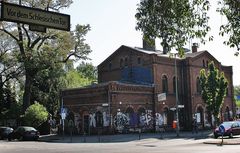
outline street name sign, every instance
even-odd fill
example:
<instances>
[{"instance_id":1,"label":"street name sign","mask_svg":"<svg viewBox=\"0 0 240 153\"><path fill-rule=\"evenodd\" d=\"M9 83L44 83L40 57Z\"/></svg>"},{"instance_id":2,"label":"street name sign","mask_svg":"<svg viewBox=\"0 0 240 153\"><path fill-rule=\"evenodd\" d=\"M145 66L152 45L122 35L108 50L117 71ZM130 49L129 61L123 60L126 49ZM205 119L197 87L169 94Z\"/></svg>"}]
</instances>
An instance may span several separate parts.
<instances>
[{"instance_id":1,"label":"street name sign","mask_svg":"<svg viewBox=\"0 0 240 153\"><path fill-rule=\"evenodd\" d=\"M32 8L4 2L1 2L1 20L6 21L21 23L25 23L25 24L42 26L50 28L58 29L68 31L70 31L70 15L54 12L43 10L36 8Z\"/></svg>"},{"instance_id":2,"label":"street name sign","mask_svg":"<svg viewBox=\"0 0 240 153\"><path fill-rule=\"evenodd\" d=\"M162 101L166 100L166 93L162 93L157 95L158 97L158 101Z\"/></svg>"}]
</instances>

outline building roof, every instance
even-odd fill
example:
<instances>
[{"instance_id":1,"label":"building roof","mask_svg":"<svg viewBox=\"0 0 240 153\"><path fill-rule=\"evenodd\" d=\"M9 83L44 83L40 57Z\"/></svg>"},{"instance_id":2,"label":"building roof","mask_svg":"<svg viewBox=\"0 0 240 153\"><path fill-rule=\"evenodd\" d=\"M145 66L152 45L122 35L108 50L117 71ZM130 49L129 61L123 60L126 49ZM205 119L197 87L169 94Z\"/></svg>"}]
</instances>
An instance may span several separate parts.
<instances>
[{"instance_id":1,"label":"building roof","mask_svg":"<svg viewBox=\"0 0 240 153\"><path fill-rule=\"evenodd\" d=\"M169 57L173 55L174 54L169 53L167 54L163 54L163 51L157 50L146 50L142 48L138 47L134 47L124 46L130 48L134 50L148 54L154 54L158 56L165 57ZM190 52L191 53L185 53L184 57L180 59L184 59L188 57L193 58L205 52L208 52L204 50L205 51L199 51L194 53ZM179 58L178 56L177 58Z\"/></svg>"}]
</instances>

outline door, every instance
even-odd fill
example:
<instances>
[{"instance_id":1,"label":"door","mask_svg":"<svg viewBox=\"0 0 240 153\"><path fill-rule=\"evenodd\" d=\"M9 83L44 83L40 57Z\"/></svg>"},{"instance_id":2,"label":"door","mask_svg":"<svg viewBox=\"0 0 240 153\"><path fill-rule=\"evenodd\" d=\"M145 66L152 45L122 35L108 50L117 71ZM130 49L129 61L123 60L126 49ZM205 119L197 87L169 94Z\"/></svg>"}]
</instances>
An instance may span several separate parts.
<instances>
[{"instance_id":1,"label":"door","mask_svg":"<svg viewBox=\"0 0 240 153\"><path fill-rule=\"evenodd\" d=\"M84 115L83 120L83 132L89 134L89 115Z\"/></svg>"}]
</instances>

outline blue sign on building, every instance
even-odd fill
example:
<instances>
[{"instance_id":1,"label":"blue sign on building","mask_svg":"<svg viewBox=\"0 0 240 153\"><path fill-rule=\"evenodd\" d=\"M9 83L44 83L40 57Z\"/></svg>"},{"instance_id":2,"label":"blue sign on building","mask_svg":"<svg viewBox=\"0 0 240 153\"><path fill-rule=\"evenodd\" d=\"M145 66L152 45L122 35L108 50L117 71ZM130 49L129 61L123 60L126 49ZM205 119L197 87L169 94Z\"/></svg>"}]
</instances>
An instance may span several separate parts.
<instances>
[{"instance_id":1,"label":"blue sign on building","mask_svg":"<svg viewBox=\"0 0 240 153\"><path fill-rule=\"evenodd\" d=\"M150 68L136 67L131 67L129 68L124 68L122 71L122 77L121 81L125 81L139 84L152 84L153 81L152 76L151 70Z\"/></svg>"}]
</instances>

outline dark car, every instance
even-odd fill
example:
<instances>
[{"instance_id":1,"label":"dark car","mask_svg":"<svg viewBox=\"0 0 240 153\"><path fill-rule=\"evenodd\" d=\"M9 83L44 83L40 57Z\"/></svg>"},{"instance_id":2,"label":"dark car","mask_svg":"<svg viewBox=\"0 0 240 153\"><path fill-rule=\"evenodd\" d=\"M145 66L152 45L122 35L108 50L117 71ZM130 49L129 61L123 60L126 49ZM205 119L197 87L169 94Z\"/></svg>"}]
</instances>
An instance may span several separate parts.
<instances>
[{"instance_id":1,"label":"dark car","mask_svg":"<svg viewBox=\"0 0 240 153\"><path fill-rule=\"evenodd\" d=\"M13 133L13 129L10 127L8 127L0 126L0 140L3 139L9 138L8 137L8 136L12 131Z\"/></svg>"},{"instance_id":2,"label":"dark car","mask_svg":"<svg viewBox=\"0 0 240 153\"><path fill-rule=\"evenodd\" d=\"M222 134L219 128L219 126L223 125L222 126L224 127L225 131L223 135L224 136L229 136L231 138L235 135L240 135L240 121L226 121L228 122L224 122L220 125L214 130L214 137L217 138L220 136L222 136Z\"/></svg>"},{"instance_id":3,"label":"dark car","mask_svg":"<svg viewBox=\"0 0 240 153\"><path fill-rule=\"evenodd\" d=\"M35 140L35 141L39 139L39 136L40 134L35 128L26 126L21 126L19 127L11 133L8 136L8 140L10 141L14 139L23 140Z\"/></svg>"}]
</instances>

